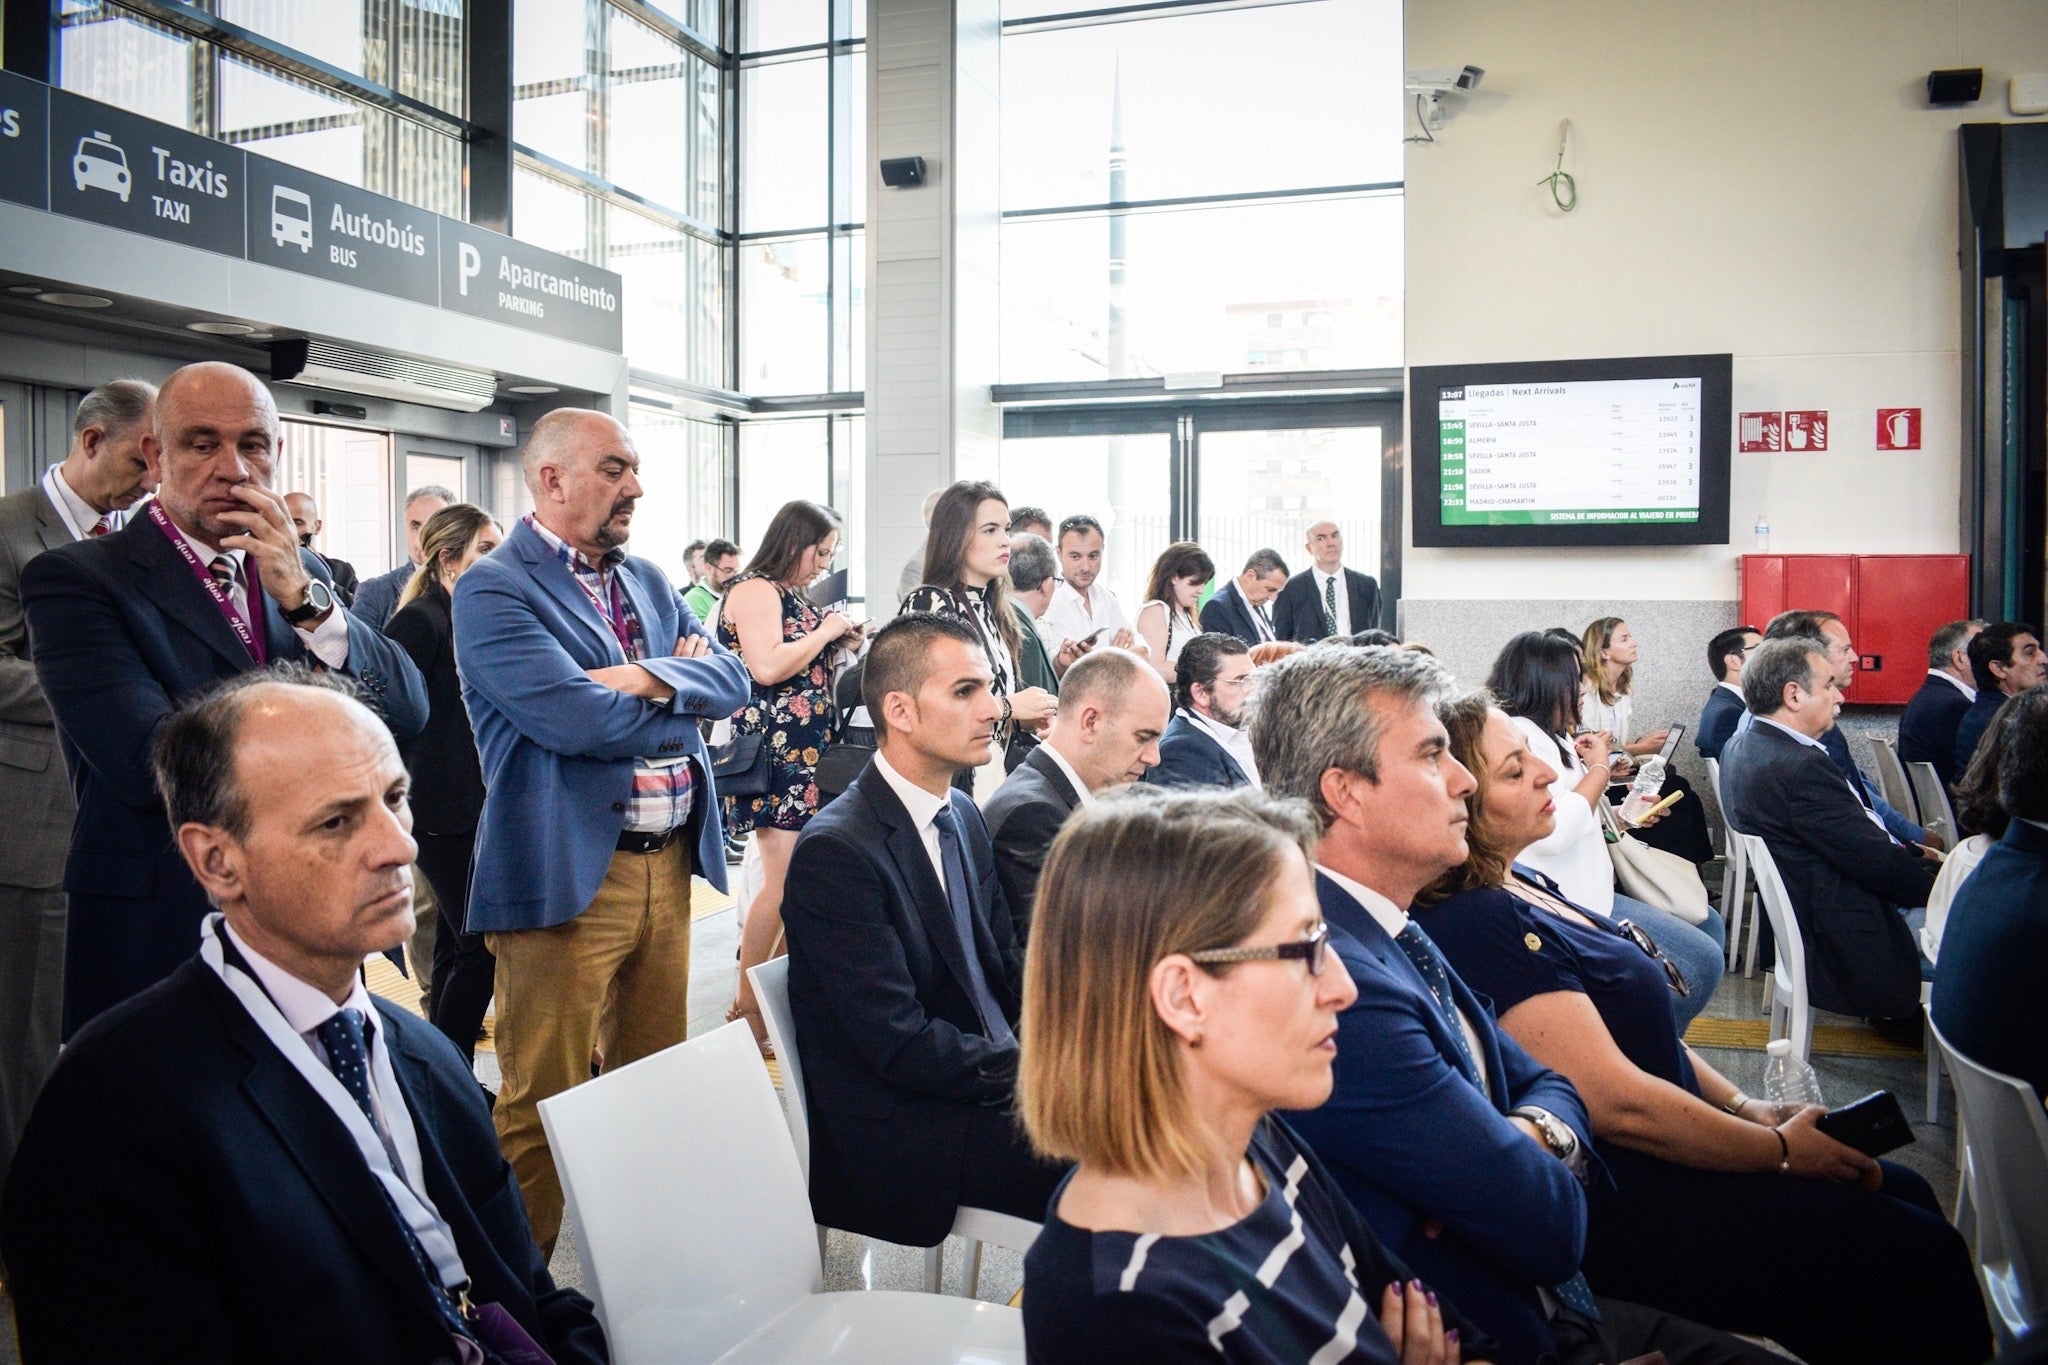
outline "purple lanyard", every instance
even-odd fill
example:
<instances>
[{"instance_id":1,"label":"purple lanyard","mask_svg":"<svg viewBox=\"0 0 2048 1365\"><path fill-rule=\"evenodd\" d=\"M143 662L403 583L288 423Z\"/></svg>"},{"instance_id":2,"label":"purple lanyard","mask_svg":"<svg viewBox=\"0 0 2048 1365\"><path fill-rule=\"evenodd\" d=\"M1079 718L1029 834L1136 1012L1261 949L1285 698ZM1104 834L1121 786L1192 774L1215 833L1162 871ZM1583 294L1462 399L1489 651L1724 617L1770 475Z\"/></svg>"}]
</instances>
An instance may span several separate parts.
<instances>
[{"instance_id":1,"label":"purple lanyard","mask_svg":"<svg viewBox=\"0 0 2048 1365\"><path fill-rule=\"evenodd\" d=\"M625 608L615 568L609 573L598 570L610 600L609 607L604 599L586 582L581 573L571 566L572 577L584 591L621 646L622 654L628 662L636 662L635 653L625 615Z\"/></svg>"},{"instance_id":2,"label":"purple lanyard","mask_svg":"<svg viewBox=\"0 0 2048 1365\"><path fill-rule=\"evenodd\" d=\"M252 630L250 620L235 608L232 600L215 579L207 566L201 562L185 538L172 523L156 499L148 503L148 515L181 555L259 668L267 665L267 649L261 635ZM253 607L261 590L258 568L254 560L245 556L249 585L249 599Z\"/></svg>"}]
</instances>

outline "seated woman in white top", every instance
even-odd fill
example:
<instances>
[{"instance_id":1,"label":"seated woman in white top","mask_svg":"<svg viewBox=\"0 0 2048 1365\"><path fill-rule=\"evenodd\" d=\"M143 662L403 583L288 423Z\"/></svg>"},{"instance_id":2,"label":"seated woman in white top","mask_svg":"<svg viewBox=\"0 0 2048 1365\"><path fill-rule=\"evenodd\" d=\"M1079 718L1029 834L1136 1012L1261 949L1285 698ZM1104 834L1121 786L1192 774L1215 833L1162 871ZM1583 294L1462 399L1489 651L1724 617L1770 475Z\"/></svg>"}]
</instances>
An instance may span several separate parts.
<instances>
[{"instance_id":1,"label":"seated woman in white top","mask_svg":"<svg viewBox=\"0 0 2048 1365\"><path fill-rule=\"evenodd\" d=\"M1581 725L1610 733L1617 749L1635 758L1656 754L1669 736L1668 725L1640 738L1633 738L1632 695L1633 671L1639 657L1639 646L1627 623L1622 618L1602 617L1591 623L1581 637L1583 681L1581 697ZM1690 786L1673 768L1668 768L1658 796L1667 797L1677 791L1685 794L1652 829L1637 830L1638 839L1700 865L1714 857L1703 806ZM1627 773L1616 772L1615 781L1626 780Z\"/></svg>"},{"instance_id":2,"label":"seated woman in white top","mask_svg":"<svg viewBox=\"0 0 2048 1365\"><path fill-rule=\"evenodd\" d=\"M1715 910L1697 927L1666 911L1618 894L1599 809L1605 798L1613 740L1605 730L1579 734L1581 653L1570 641L1553 634L1531 631L1513 637L1497 658L1486 683L1501 707L1528 739L1531 750L1560 775L1550 788L1556 814L1556 829L1518 855L1522 863L1554 879L1575 904L1602 916L1633 921L1677 967L1689 987L1686 995L1672 997L1673 1012L1681 1030L1709 1004L1722 972L1725 925Z\"/></svg>"},{"instance_id":3,"label":"seated woman in white top","mask_svg":"<svg viewBox=\"0 0 2048 1365\"><path fill-rule=\"evenodd\" d=\"M1925 923L1920 936L1920 949L1929 962L1937 961L1950 906L1954 897L1994 843L2003 838L2011 818L2000 800L2000 759L2003 737L2013 708L2003 705L1995 714L1968 767L1954 788L1954 812L1959 834L1967 835L1946 856L1927 900Z\"/></svg>"},{"instance_id":4,"label":"seated woman in white top","mask_svg":"<svg viewBox=\"0 0 2048 1365\"><path fill-rule=\"evenodd\" d=\"M1144 602L1137 617L1136 629L1149 648L1148 658L1170 686L1175 682L1177 657L1186 641L1203 630L1195 613L1202 589L1215 574L1212 559L1195 542L1183 541L1168 545L1152 566Z\"/></svg>"}]
</instances>

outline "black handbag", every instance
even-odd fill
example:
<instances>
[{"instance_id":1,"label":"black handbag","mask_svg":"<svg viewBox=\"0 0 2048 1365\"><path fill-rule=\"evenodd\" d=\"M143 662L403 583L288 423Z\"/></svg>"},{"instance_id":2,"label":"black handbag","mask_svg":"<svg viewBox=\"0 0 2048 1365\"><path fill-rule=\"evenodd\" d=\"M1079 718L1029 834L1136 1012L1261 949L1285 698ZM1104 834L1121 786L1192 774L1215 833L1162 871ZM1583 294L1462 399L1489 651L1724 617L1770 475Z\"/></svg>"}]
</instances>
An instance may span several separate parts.
<instances>
[{"instance_id":1,"label":"black handbag","mask_svg":"<svg viewBox=\"0 0 2048 1365\"><path fill-rule=\"evenodd\" d=\"M736 736L725 745L711 751L711 772L717 794L722 797L745 798L768 794L772 779L770 755L766 745L766 733L757 733Z\"/></svg>"}]
</instances>

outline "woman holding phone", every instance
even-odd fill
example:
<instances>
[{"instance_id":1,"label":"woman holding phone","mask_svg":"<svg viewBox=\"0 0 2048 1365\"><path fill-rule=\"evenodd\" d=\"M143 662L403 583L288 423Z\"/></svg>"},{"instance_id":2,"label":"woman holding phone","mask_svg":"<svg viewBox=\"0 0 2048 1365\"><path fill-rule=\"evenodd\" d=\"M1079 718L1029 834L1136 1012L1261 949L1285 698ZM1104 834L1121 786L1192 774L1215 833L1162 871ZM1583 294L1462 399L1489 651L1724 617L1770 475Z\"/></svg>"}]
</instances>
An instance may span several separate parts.
<instances>
[{"instance_id":1,"label":"woman holding phone","mask_svg":"<svg viewBox=\"0 0 2048 1365\"><path fill-rule=\"evenodd\" d=\"M1581 638L1583 680L1581 704L1582 726L1610 733L1618 750L1637 760L1659 753L1672 733L1669 725L1639 737L1633 737L1632 688L1640 648L1625 619L1605 616L1589 624ZM1672 765L1667 765L1659 800L1681 794L1657 819L1631 831L1637 839L1699 865L1714 857L1703 805L1689 784ZM1617 805L1626 792L1609 794Z\"/></svg>"}]
</instances>

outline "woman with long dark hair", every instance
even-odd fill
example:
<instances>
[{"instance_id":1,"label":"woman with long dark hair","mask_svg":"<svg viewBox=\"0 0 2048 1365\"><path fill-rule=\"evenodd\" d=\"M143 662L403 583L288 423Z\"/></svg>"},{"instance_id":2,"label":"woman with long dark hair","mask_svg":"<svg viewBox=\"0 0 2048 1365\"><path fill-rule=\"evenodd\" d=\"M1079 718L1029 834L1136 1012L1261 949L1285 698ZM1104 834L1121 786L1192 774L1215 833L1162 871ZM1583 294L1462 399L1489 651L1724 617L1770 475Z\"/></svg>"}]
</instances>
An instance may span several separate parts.
<instances>
[{"instance_id":1,"label":"woman with long dark hair","mask_svg":"<svg viewBox=\"0 0 2048 1365\"><path fill-rule=\"evenodd\" d=\"M1176 665L1182 645L1204 630L1195 613L1201 590L1214 575L1214 563L1196 542L1183 541L1170 544L1158 557L1151 570L1145 596L1136 621L1137 632L1146 642L1152 664L1172 686L1176 677Z\"/></svg>"},{"instance_id":2,"label":"woman with long dark hair","mask_svg":"<svg viewBox=\"0 0 2048 1365\"><path fill-rule=\"evenodd\" d=\"M829 570L839 546L841 519L834 509L800 499L785 504L773 517L746 569L728 583L717 623L718 641L742 659L751 675L754 693L733 718L734 738L762 735L769 777L764 794L724 798L725 827L731 837L753 832L761 856L762 886L744 915L738 992L727 1019L745 1018L766 1052L766 1035L747 971L779 952L783 884L796 838L821 804L816 778L818 764L836 729L837 713L831 686L831 647L859 650L861 630L842 612L821 612L804 591Z\"/></svg>"}]
</instances>

